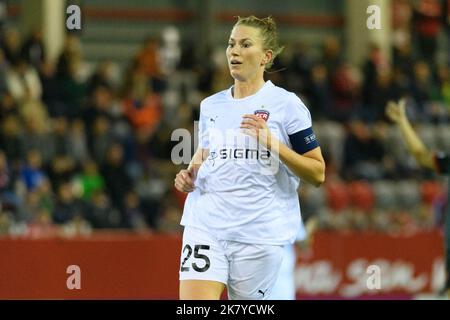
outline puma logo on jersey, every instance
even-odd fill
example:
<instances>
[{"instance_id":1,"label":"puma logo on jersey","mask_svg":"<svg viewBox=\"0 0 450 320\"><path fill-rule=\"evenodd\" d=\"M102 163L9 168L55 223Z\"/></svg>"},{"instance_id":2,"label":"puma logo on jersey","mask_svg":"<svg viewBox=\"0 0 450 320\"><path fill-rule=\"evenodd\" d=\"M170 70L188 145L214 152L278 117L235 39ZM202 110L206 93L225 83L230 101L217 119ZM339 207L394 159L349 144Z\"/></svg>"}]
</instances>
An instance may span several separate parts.
<instances>
[{"instance_id":1,"label":"puma logo on jersey","mask_svg":"<svg viewBox=\"0 0 450 320\"><path fill-rule=\"evenodd\" d=\"M216 152L212 151L209 156L207 160L211 161L212 162L212 166L216 165L215 164L215 160L213 159L217 158L218 154Z\"/></svg>"},{"instance_id":2,"label":"puma logo on jersey","mask_svg":"<svg viewBox=\"0 0 450 320\"><path fill-rule=\"evenodd\" d=\"M209 118L210 122L216 123L215 122L218 117L218 116L213 117L215 118L210 118L210 120Z\"/></svg>"},{"instance_id":3,"label":"puma logo on jersey","mask_svg":"<svg viewBox=\"0 0 450 320\"><path fill-rule=\"evenodd\" d=\"M267 288L265 291L259 290L258 289L258 293L262 294L263 298L265 295L266 290L267 292Z\"/></svg>"}]
</instances>

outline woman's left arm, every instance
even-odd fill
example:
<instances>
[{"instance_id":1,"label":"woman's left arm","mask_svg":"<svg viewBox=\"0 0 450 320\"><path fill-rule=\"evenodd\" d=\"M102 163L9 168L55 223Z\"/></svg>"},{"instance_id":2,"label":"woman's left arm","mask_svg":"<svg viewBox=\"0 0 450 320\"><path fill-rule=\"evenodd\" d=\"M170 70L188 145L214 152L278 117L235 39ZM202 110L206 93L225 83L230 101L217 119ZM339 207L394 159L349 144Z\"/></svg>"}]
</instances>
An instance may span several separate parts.
<instances>
[{"instance_id":1,"label":"woman's left arm","mask_svg":"<svg viewBox=\"0 0 450 320\"><path fill-rule=\"evenodd\" d=\"M243 115L243 119L241 126L245 133L254 137L258 140L259 143L271 151L276 153L282 162L285 163L292 172L302 179L318 187L325 181L325 163L319 146L302 154L300 154L293 150L273 136L270 131L265 120L255 115L249 114Z\"/></svg>"},{"instance_id":2,"label":"woman's left arm","mask_svg":"<svg viewBox=\"0 0 450 320\"><path fill-rule=\"evenodd\" d=\"M299 154L284 144L278 141L278 152L280 160L288 166L291 171L303 180L307 181L317 187L324 183L325 179L325 162L322 155L320 147L318 147L303 154ZM268 146L270 151L276 150L273 146L273 141L272 146ZM273 136L271 140L275 139Z\"/></svg>"}]
</instances>

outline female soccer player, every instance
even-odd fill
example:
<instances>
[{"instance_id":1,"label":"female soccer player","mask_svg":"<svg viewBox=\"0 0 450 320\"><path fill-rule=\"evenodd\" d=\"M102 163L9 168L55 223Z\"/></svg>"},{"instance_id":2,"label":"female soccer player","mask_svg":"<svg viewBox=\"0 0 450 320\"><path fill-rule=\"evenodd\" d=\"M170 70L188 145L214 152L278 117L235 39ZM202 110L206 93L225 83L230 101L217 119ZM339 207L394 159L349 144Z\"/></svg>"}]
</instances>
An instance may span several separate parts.
<instances>
[{"instance_id":1,"label":"female soccer player","mask_svg":"<svg viewBox=\"0 0 450 320\"><path fill-rule=\"evenodd\" d=\"M175 187L181 191L190 193L186 201L181 223L184 229L180 271L180 299L220 299L226 285L229 299L270 299L271 290L277 278L283 255L283 246L294 242L299 228L301 219L297 190L300 179L318 186L324 182L325 164L317 141L312 129L312 123L309 111L297 96L264 80L264 71L271 67L274 59L282 50L278 43L275 21L270 17L261 19L252 16L243 18L239 17L231 32L226 53L230 73L234 80L233 86L203 100L200 107L199 146L186 170L181 170L175 177Z\"/></svg>"},{"instance_id":2,"label":"female soccer player","mask_svg":"<svg viewBox=\"0 0 450 320\"><path fill-rule=\"evenodd\" d=\"M399 128L403 139L410 153L414 156L416 160L422 167L427 168L439 173L446 174L450 174L450 154L442 151L438 152L429 150L417 135L407 117L405 108L406 104L405 99L402 99L397 103L390 101L386 108L386 114ZM444 289L445 294L450 298L450 205L447 205L445 216L444 227L445 268L446 278ZM448 201L450 201L450 187L448 193Z\"/></svg>"}]
</instances>

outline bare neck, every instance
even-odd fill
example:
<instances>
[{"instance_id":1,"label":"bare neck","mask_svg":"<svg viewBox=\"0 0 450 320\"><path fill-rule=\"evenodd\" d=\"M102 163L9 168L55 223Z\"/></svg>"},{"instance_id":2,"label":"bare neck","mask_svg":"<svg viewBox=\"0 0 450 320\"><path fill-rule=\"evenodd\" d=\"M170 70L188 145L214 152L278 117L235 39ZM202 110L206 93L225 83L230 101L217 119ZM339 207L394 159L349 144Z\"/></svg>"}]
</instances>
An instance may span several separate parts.
<instances>
[{"instance_id":1,"label":"bare neck","mask_svg":"<svg viewBox=\"0 0 450 320\"><path fill-rule=\"evenodd\" d=\"M234 85L233 92L233 97L236 99L241 99L252 95L259 91L264 85L266 83L262 77L261 79L257 81L247 82L238 81L236 80Z\"/></svg>"}]
</instances>

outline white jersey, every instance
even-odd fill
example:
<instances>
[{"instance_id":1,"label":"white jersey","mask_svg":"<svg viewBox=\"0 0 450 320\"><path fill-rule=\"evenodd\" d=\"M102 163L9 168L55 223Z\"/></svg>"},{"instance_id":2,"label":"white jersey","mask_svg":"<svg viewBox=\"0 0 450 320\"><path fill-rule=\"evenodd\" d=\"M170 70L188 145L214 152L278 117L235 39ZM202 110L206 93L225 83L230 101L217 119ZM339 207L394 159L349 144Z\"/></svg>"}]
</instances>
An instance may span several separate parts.
<instances>
[{"instance_id":1,"label":"white jersey","mask_svg":"<svg viewBox=\"0 0 450 320\"><path fill-rule=\"evenodd\" d=\"M270 130L281 142L292 148L288 135L310 128L312 124L310 113L301 100L294 94L274 85L270 80L256 93L243 99L234 99L230 88L204 99L201 104L199 130L199 147L210 151L209 156L200 167L195 182L196 189L188 195L185 205L181 224L207 230L215 235L218 239L236 241L244 243L282 245L294 242L298 233L301 221L299 201L297 191L300 179L296 176L272 154L258 146L255 139L242 133L240 126L243 114L257 114L265 119Z\"/></svg>"}]
</instances>

